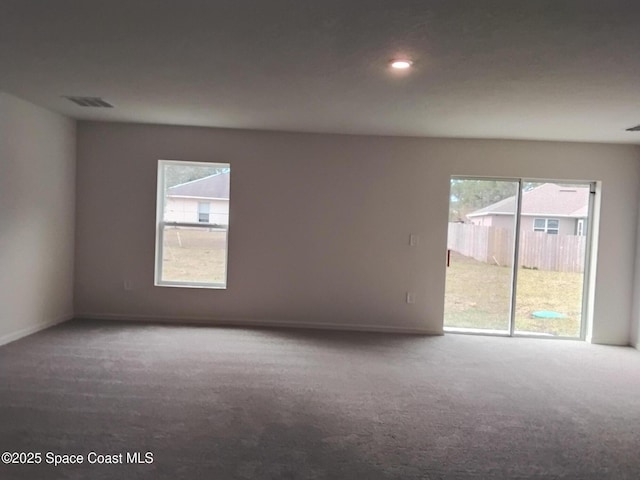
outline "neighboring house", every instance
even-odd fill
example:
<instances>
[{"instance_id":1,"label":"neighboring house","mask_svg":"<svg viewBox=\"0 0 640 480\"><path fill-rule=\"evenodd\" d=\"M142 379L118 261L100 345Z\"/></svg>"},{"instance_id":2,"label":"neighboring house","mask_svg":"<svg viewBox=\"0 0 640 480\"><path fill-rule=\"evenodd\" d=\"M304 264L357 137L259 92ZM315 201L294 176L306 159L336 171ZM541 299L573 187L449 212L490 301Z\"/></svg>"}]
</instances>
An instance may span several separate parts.
<instances>
[{"instance_id":1,"label":"neighboring house","mask_svg":"<svg viewBox=\"0 0 640 480\"><path fill-rule=\"evenodd\" d=\"M168 188L167 192L165 212L165 221L174 222L207 223L224 226L228 226L229 205L230 175L228 171L215 174Z\"/></svg>"},{"instance_id":2,"label":"neighboring house","mask_svg":"<svg viewBox=\"0 0 640 480\"><path fill-rule=\"evenodd\" d=\"M589 199L589 186L565 186L549 183L545 183L523 193L522 198L521 232L532 231L564 235L586 235ZM481 209L474 211L466 216L472 224L512 229L516 207L516 197L512 196Z\"/></svg>"}]
</instances>

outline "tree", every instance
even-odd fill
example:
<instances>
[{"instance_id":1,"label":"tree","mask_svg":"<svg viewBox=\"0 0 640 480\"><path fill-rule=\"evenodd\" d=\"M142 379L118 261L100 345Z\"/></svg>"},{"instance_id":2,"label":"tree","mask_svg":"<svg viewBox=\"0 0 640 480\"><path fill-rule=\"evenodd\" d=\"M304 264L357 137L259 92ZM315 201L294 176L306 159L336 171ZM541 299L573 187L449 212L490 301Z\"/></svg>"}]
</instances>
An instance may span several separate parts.
<instances>
[{"instance_id":1,"label":"tree","mask_svg":"<svg viewBox=\"0 0 640 480\"><path fill-rule=\"evenodd\" d=\"M165 187L168 188L184 183L206 177L218 173L228 172L228 168L213 166L178 165L170 164L165 166Z\"/></svg>"}]
</instances>

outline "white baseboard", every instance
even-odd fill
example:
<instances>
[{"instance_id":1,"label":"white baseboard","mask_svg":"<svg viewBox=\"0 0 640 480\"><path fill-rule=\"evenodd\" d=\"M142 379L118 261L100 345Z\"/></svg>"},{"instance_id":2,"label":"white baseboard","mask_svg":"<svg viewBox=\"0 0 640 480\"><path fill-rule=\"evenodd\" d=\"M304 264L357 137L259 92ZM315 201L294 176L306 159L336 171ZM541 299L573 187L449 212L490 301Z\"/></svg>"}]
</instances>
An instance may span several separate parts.
<instances>
[{"instance_id":1,"label":"white baseboard","mask_svg":"<svg viewBox=\"0 0 640 480\"><path fill-rule=\"evenodd\" d=\"M598 345L617 346L630 346L630 343L627 341L617 339L613 339L599 338L591 337L593 338L586 340L590 343Z\"/></svg>"},{"instance_id":2,"label":"white baseboard","mask_svg":"<svg viewBox=\"0 0 640 480\"><path fill-rule=\"evenodd\" d=\"M0 346L10 343L40 331L70 320L75 317L71 314L69 314L46 322L40 323L0 336Z\"/></svg>"},{"instance_id":3,"label":"white baseboard","mask_svg":"<svg viewBox=\"0 0 640 480\"><path fill-rule=\"evenodd\" d=\"M81 319L127 321L139 322L173 324L190 324L195 325L247 327L288 328L352 331L421 335L444 335L443 331L434 331L425 329L387 326L351 324L296 322L265 320L208 318L198 317L172 317L153 315L138 315L103 313L99 314L91 313L77 313L74 318Z\"/></svg>"}]
</instances>

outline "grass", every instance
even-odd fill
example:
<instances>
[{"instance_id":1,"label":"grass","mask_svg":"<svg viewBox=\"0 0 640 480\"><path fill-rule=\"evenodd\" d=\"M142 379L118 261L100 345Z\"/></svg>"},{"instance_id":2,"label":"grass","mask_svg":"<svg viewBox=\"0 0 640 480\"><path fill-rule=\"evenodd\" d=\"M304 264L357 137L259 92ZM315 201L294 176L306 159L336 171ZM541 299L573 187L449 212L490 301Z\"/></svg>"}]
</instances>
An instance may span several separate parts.
<instances>
[{"instance_id":1,"label":"grass","mask_svg":"<svg viewBox=\"0 0 640 480\"><path fill-rule=\"evenodd\" d=\"M452 252L451 265L447 272L445 311L445 326L454 327L508 330L511 272L510 268L483 263ZM519 269L515 320L516 330L564 336L579 336L582 292L582 274L524 269ZM222 283L226 281L226 232L186 229L166 229L164 238L163 281ZM551 310L567 315L562 319L537 319L532 317L532 313L539 310Z\"/></svg>"},{"instance_id":2,"label":"grass","mask_svg":"<svg viewBox=\"0 0 640 480\"><path fill-rule=\"evenodd\" d=\"M224 283L226 279L226 232L197 229L174 228L165 230L163 246L163 263L162 272L164 281L216 283Z\"/></svg>"},{"instance_id":3,"label":"grass","mask_svg":"<svg viewBox=\"0 0 640 480\"><path fill-rule=\"evenodd\" d=\"M445 326L454 327L508 330L510 289L511 289L511 269L479 262L470 258L452 252L451 265L447 272L445 308ZM581 273L555 272L519 268L518 273L518 286L516 294L516 304L515 327L517 331L575 337L580 334L583 277ZM564 314L567 318L555 319L545 319L533 318L532 313L540 310L550 310Z\"/></svg>"}]
</instances>

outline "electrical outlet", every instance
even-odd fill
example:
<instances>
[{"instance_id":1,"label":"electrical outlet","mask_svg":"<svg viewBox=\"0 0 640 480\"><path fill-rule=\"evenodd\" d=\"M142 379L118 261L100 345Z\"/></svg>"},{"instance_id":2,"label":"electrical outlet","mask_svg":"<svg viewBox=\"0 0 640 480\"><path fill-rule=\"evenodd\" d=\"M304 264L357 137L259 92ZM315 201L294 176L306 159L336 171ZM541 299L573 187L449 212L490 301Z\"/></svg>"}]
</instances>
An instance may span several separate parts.
<instances>
[{"instance_id":1,"label":"electrical outlet","mask_svg":"<svg viewBox=\"0 0 640 480\"><path fill-rule=\"evenodd\" d=\"M415 302L415 293L411 292L407 292L406 295L406 303L409 304L414 304Z\"/></svg>"},{"instance_id":2,"label":"electrical outlet","mask_svg":"<svg viewBox=\"0 0 640 480\"><path fill-rule=\"evenodd\" d=\"M125 279L123 283L123 287L125 291L131 291L133 288L133 282L129 279Z\"/></svg>"},{"instance_id":3,"label":"electrical outlet","mask_svg":"<svg viewBox=\"0 0 640 480\"><path fill-rule=\"evenodd\" d=\"M416 234L411 234L410 237L410 243L409 241L410 246L417 246L419 242L419 236Z\"/></svg>"}]
</instances>

